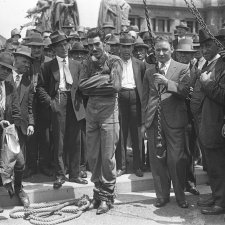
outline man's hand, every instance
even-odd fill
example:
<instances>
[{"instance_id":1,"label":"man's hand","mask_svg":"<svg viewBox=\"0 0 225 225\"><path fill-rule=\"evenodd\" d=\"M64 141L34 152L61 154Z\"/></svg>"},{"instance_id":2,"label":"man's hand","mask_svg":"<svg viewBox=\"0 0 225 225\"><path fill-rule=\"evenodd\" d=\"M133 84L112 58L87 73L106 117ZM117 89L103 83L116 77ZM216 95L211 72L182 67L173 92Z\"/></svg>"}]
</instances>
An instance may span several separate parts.
<instances>
[{"instance_id":1,"label":"man's hand","mask_svg":"<svg viewBox=\"0 0 225 225\"><path fill-rule=\"evenodd\" d=\"M154 73L156 74L153 74L154 79L154 83L157 85L158 84L167 86L168 82L168 79L163 75L159 73Z\"/></svg>"},{"instance_id":2,"label":"man's hand","mask_svg":"<svg viewBox=\"0 0 225 225\"><path fill-rule=\"evenodd\" d=\"M27 129L27 136L33 135L34 131L34 126L33 125L29 125Z\"/></svg>"},{"instance_id":3,"label":"man's hand","mask_svg":"<svg viewBox=\"0 0 225 225\"><path fill-rule=\"evenodd\" d=\"M1 122L0 120L0 125L3 129L4 128L10 125L10 122L6 120L2 120Z\"/></svg>"},{"instance_id":4,"label":"man's hand","mask_svg":"<svg viewBox=\"0 0 225 225\"><path fill-rule=\"evenodd\" d=\"M212 72L207 73L207 71L205 71L205 72L201 74L200 78L200 82L203 83L205 83L211 80L211 78L210 77Z\"/></svg>"},{"instance_id":5,"label":"man's hand","mask_svg":"<svg viewBox=\"0 0 225 225\"><path fill-rule=\"evenodd\" d=\"M143 139L147 139L146 130L145 126L143 124L141 127L141 134L143 138Z\"/></svg>"}]
</instances>

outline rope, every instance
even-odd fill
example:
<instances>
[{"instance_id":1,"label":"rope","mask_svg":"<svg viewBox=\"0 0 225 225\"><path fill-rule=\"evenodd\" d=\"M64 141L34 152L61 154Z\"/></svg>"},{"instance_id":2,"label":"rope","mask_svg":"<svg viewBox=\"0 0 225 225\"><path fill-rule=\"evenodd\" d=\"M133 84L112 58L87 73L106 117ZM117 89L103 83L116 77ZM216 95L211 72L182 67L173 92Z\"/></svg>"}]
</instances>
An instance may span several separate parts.
<instances>
[{"instance_id":1,"label":"rope","mask_svg":"<svg viewBox=\"0 0 225 225\"><path fill-rule=\"evenodd\" d=\"M90 205L90 201L89 196L85 195L80 198L81 199L76 199L68 201L64 201L60 203L56 202L57 203L43 203L36 205L34 205L28 208L17 209L10 212L9 216L14 219L21 218L25 218L23 219L29 220L30 223L36 225L53 225L65 222L80 217L82 213L88 209Z\"/></svg>"}]
</instances>

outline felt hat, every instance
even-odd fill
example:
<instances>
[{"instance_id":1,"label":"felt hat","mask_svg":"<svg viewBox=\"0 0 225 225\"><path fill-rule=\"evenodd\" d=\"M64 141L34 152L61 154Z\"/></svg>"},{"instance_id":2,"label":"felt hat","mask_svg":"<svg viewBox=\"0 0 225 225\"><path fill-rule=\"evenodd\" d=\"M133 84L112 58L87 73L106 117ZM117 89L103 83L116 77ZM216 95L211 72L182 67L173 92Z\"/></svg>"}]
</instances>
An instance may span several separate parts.
<instances>
[{"instance_id":1,"label":"felt hat","mask_svg":"<svg viewBox=\"0 0 225 225\"><path fill-rule=\"evenodd\" d=\"M15 36L15 35L19 35L21 39L21 36L20 31L16 28L12 30L11 33L11 38Z\"/></svg>"},{"instance_id":2,"label":"felt hat","mask_svg":"<svg viewBox=\"0 0 225 225\"><path fill-rule=\"evenodd\" d=\"M115 29L115 27L113 23L111 22L104 22L102 28L108 28Z\"/></svg>"},{"instance_id":3,"label":"felt hat","mask_svg":"<svg viewBox=\"0 0 225 225\"><path fill-rule=\"evenodd\" d=\"M120 44L118 43L120 43L119 38L119 37L113 34L112 34L106 43L110 45Z\"/></svg>"},{"instance_id":4,"label":"felt hat","mask_svg":"<svg viewBox=\"0 0 225 225\"><path fill-rule=\"evenodd\" d=\"M134 45L134 48L143 47L147 49L149 49L149 46L143 42L142 38L138 37Z\"/></svg>"},{"instance_id":5,"label":"felt hat","mask_svg":"<svg viewBox=\"0 0 225 225\"><path fill-rule=\"evenodd\" d=\"M191 38L185 38L187 39L183 39L179 40L177 48L175 51L178 52L193 52L193 53L197 51L193 49L193 42Z\"/></svg>"},{"instance_id":6,"label":"felt hat","mask_svg":"<svg viewBox=\"0 0 225 225\"><path fill-rule=\"evenodd\" d=\"M63 31L59 30L58 30L54 32L48 37L50 37L52 44L51 42L51 46L52 46L60 42L65 40L68 41L71 39L68 37L67 36Z\"/></svg>"},{"instance_id":7,"label":"felt hat","mask_svg":"<svg viewBox=\"0 0 225 225\"><path fill-rule=\"evenodd\" d=\"M180 24L176 26L176 29L181 28L185 29L187 32L189 30L189 26L188 28L187 23L186 21L180 21Z\"/></svg>"},{"instance_id":8,"label":"felt hat","mask_svg":"<svg viewBox=\"0 0 225 225\"><path fill-rule=\"evenodd\" d=\"M7 52L3 52L1 53L0 54L0 65L1 65L10 69L15 70L17 69L14 67L13 66L14 59L13 61L13 55L11 53Z\"/></svg>"},{"instance_id":9,"label":"felt hat","mask_svg":"<svg viewBox=\"0 0 225 225\"><path fill-rule=\"evenodd\" d=\"M134 38L128 33L125 33L121 34L120 38L119 42L120 40L120 45L133 45L134 43Z\"/></svg>"},{"instance_id":10,"label":"felt hat","mask_svg":"<svg viewBox=\"0 0 225 225\"><path fill-rule=\"evenodd\" d=\"M13 56L21 55L19 56L24 56L30 59L33 59L31 55L31 49L29 47L22 45L16 50L16 52L12 53L15 55Z\"/></svg>"},{"instance_id":11,"label":"felt hat","mask_svg":"<svg viewBox=\"0 0 225 225\"><path fill-rule=\"evenodd\" d=\"M89 51L88 50L84 48L83 44L80 42L76 42L75 44L74 42L74 46L73 44L71 51L70 49L70 53L77 52L81 52L88 53Z\"/></svg>"},{"instance_id":12,"label":"felt hat","mask_svg":"<svg viewBox=\"0 0 225 225\"><path fill-rule=\"evenodd\" d=\"M29 38L29 42L25 45L30 46L45 46L44 41L43 43L43 39L40 33L36 33L32 34Z\"/></svg>"},{"instance_id":13,"label":"felt hat","mask_svg":"<svg viewBox=\"0 0 225 225\"><path fill-rule=\"evenodd\" d=\"M209 37L209 35L204 29L200 29L199 32L199 42L202 43L204 42L212 39L210 35ZM207 27L212 35L216 37L218 34L218 30L216 26L214 25L207 25Z\"/></svg>"}]
</instances>

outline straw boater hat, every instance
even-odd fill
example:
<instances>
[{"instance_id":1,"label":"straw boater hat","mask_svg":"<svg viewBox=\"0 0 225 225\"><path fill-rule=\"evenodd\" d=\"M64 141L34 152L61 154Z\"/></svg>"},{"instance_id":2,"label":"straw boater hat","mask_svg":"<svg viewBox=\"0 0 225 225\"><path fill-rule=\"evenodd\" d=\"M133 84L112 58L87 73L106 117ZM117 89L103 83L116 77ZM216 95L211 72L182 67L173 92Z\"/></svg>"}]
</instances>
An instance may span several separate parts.
<instances>
[{"instance_id":1,"label":"straw boater hat","mask_svg":"<svg viewBox=\"0 0 225 225\"><path fill-rule=\"evenodd\" d=\"M202 43L204 42L212 39L210 35L209 37L209 35L204 29L200 29L199 32L199 42ZM214 25L207 25L207 27L212 35L216 37L218 34L218 30L216 26Z\"/></svg>"},{"instance_id":2,"label":"straw boater hat","mask_svg":"<svg viewBox=\"0 0 225 225\"><path fill-rule=\"evenodd\" d=\"M128 45L126 46L130 45L133 45L134 43L134 38L128 33L123 33L122 35L121 33L120 40L120 45Z\"/></svg>"},{"instance_id":3,"label":"straw boater hat","mask_svg":"<svg viewBox=\"0 0 225 225\"><path fill-rule=\"evenodd\" d=\"M183 39L179 40L177 48L175 51L178 52L187 52L194 53L198 50L194 50L193 47L193 42L191 38L185 38L187 39Z\"/></svg>"},{"instance_id":4,"label":"straw boater hat","mask_svg":"<svg viewBox=\"0 0 225 225\"><path fill-rule=\"evenodd\" d=\"M139 37L138 37L134 45L134 48L143 47L147 49L149 49L149 46L143 42L143 40Z\"/></svg>"},{"instance_id":5,"label":"straw boater hat","mask_svg":"<svg viewBox=\"0 0 225 225\"><path fill-rule=\"evenodd\" d=\"M89 51L88 50L84 48L83 44L80 42L76 42L75 44L74 42L74 46L73 44L71 51L70 49L70 53L79 52L88 53Z\"/></svg>"},{"instance_id":6,"label":"straw boater hat","mask_svg":"<svg viewBox=\"0 0 225 225\"><path fill-rule=\"evenodd\" d=\"M25 45L30 46L45 46L44 41L43 43L43 39L40 33L35 33L31 35L29 39L29 42Z\"/></svg>"},{"instance_id":7,"label":"straw boater hat","mask_svg":"<svg viewBox=\"0 0 225 225\"><path fill-rule=\"evenodd\" d=\"M71 39L68 37L67 36L63 31L59 30L58 30L54 32L50 35L51 42L52 42L50 46L52 46L60 42L65 40L68 41Z\"/></svg>"},{"instance_id":8,"label":"straw boater hat","mask_svg":"<svg viewBox=\"0 0 225 225\"><path fill-rule=\"evenodd\" d=\"M115 27L113 23L111 22L104 22L102 28L108 28L115 29Z\"/></svg>"},{"instance_id":9,"label":"straw boater hat","mask_svg":"<svg viewBox=\"0 0 225 225\"><path fill-rule=\"evenodd\" d=\"M188 27L186 22L184 21L180 21L180 24L176 26L176 29L181 28L185 29L187 32L189 29L189 27Z\"/></svg>"},{"instance_id":10,"label":"straw boater hat","mask_svg":"<svg viewBox=\"0 0 225 225\"><path fill-rule=\"evenodd\" d=\"M14 68L13 65L13 57L11 53L7 52L3 52L1 53L0 54L0 65L4 66L5 67L12 70L16 70L15 66Z\"/></svg>"},{"instance_id":11,"label":"straw boater hat","mask_svg":"<svg viewBox=\"0 0 225 225\"><path fill-rule=\"evenodd\" d=\"M17 55L21 56L24 56L30 59L33 59L31 55L31 49L29 47L22 45L17 49L17 51L12 54L15 56L19 56Z\"/></svg>"}]
</instances>

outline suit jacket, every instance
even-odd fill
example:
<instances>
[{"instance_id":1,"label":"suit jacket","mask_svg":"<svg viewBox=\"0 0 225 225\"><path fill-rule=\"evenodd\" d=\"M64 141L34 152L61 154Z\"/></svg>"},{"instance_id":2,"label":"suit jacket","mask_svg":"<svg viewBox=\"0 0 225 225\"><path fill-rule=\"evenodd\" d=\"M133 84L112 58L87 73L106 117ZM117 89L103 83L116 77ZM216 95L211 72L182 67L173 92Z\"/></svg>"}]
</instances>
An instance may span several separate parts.
<instances>
[{"instance_id":1,"label":"suit jacket","mask_svg":"<svg viewBox=\"0 0 225 225\"><path fill-rule=\"evenodd\" d=\"M26 75L23 75L19 86L17 90L19 98L19 102L21 111L21 130L24 135L28 134L27 133L27 128L29 125L33 125L34 127L34 120L33 105L34 91L34 87L33 85Z\"/></svg>"},{"instance_id":2,"label":"suit jacket","mask_svg":"<svg viewBox=\"0 0 225 225\"><path fill-rule=\"evenodd\" d=\"M41 103L45 105L46 107L50 107L55 104L50 104L55 102L55 97L58 95L60 77L59 66L56 58L52 60L43 64L42 67L42 72L38 80L37 91L38 97ZM78 90L78 82L80 78L81 70L81 64L78 62L74 60L69 59L69 68L73 79L73 83L71 89L71 95L74 112L78 121L84 119L85 117L85 110L83 104L82 97ZM54 110L53 108L50 109Z\"/></svg>"},{"instance_id":3,"label":"suit jacket","mask_svg":"<svg viewBox=\"0 0 225 225\"><path fill-rule=\"evenodd\" d=\"M189 93L190 81L190 71L188 65L187 65L171 60L171 62L166 75L165 75L168 80L168 86L165 92L161 96L161 110L165 117L167 124L172 128L181 128L187 125L188 120L187 113L187 108L185 103L185 99ZM154 65L151 65L151 68L146 71L143 82L142 110L142 114L143 120L142 124L144 124L146 128L150 127L153 121L158 105L158 98L157 88L154 83L153 74L157 72Z\"/></svg>"},{"instance_id":4,"label":"suit jacket","mask_svg":"<svg viewBox=\"0 0 225 225\"><path fill-rule=\"evenodd\" d=\"M20 127L21 120L21 116L19 102L18 96L15 85L14 84L12 81L5 81L5 85L6 97L5 105L4 120L6 120L10 122L11 124L13 123L18 127Z\"/></svg>"},{"instance_id":5,"label":"suit jacket","mask_svg":"<svg viewBox=\"0 0 225 225\"><path fill-rule=\"evenodd\" d=\"M199 137L203 145L208 148L224 148L225 144L225 140L221 134L221 130L224 123L225 105L225 65L222 59L220 57L214 65L214 69L210 69L214 75L211 81L201 84L201 89L203 96L201 103L201 109L199 129Z\"/></svg>"}]
</instances>

